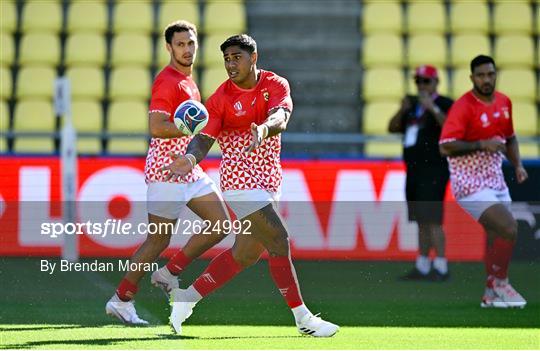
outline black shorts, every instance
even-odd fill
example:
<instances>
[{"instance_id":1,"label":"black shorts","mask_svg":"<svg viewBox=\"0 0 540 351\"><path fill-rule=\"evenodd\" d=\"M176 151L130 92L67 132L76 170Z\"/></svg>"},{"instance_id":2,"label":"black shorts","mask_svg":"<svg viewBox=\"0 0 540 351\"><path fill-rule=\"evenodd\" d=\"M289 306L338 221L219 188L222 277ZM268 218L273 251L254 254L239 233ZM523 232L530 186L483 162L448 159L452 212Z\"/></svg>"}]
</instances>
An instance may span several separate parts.
<instances>
[{"instance_id":1,"label":"black shorts","mask_svg":"<svg viewBox=\"0 0 540 351\"><path fill-rule=\"evenodd\" d=\"M427 224L442 224L443 220L443 202L449 177L448 167L440 165L424 165L420 166L407 166L406 195L408 210L409 220Z\"/></svg>"}]
</instances>

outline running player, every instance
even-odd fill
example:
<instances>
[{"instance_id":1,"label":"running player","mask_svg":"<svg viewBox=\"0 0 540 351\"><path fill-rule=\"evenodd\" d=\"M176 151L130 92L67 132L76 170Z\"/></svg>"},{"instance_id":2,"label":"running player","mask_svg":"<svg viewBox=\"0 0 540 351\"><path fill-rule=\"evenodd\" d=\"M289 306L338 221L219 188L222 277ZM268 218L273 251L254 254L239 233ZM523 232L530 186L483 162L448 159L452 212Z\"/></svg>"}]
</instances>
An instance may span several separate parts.
<instances>
[{"instance_id":1,"label":"running player","mask_svg":"<svg viewBox=\"0 0 540 351\"><path fill-rule=\"evenodd\" d=\"M514 244L517 237L517 223L510 211L511 198L502 173L502 163L505 155L515 168L516 179L518 183L524 182L528 176L520 160L519 149L512 122L512 104L510 98L495 90L497 73L495 63L491 57L481 55L474 58L470 64L473 89L457 100L451 109L442 131L440 139L440 152L448 157L453 194L463 208L482 225L488 235L488 244L485 260L487 276L485 292L481 302L481 307L525 307L526 300L508 283L508 269Z\"/></svg>"},{"instance_id":2,"label":"running player","mask_svg":"<svg viewBox=\"0 0 540 351\"><path fill-rule=\"evenodd\" d=\"M171 153L184 153L191 138L182 134L172 122L172 116L177 106L184 101L190 99L200 100L199 91L191 76L198 45L196 27L187 21L178 21L167 26L164 33L166 47L170 54L170 63L159 73L154 82L149 110L149 127L152 138L150 144L145 167L145 177L148 185L147 196L148 221L155 224L163 230L159 233L147 235L146 241L140 246L130 260L135 263L153 263L169 244L172 233L172 228L176 223L182 207L186 205L197 215L213 224L228 219L228 213L217 187L198 165L181 177L177 177L173 180L167 179L168 174L161 171L162 166L172 162ZM106 305L106 313L116 317L126 324L149 324L139 317L134 307L133 298L138 289L137 285L145 271L128 271L119 285L116 292ZM228 232L216 225L216 231L212 231L210 235L193 235L182 252L182 256L185 261L191 261L224 238ZM153 273L151 279L153 284L168 290L173 287L178 287L178 278L165 270ZM158 226L161 224L172 224L169 226Z\"/></svg>"},{"instance_id":3,"label":"running player","mask_svg":"<svg viewBox=\"0 0 540 351\"><path fill-rule=\"evenodd\" d=\"M206 105L210 116L208 124L189 144L185 155L181 155L171 164L164 167L164 171L173 171L168 177L183 176L192 171L194 165L201 162L217 139L223 154L220 169L223 196L239 220L249 221L251 235L237 235L234 246L214 258L204 272L185 290L174 288L171 293L172 308L170 320L175 331L180 334L182 324L191 314L193 308L198 301L226 283L246 267L256 262L264 249L268 251L270 272L277 287L291 309L300 333L320 337L329 337L336 333L339 327L312 314L303 302L294 267L291 261L288 234L283 222L274 207L278 201L282 176L280 160L281 141L280 134L286 129L292 109L289 85L285 79L271 72L257 69L257 56L256 43L250 36L243 34L229 37L220 47L224 57L225 68L229 77L208 100Z\"/></svg>"}]
</instances>

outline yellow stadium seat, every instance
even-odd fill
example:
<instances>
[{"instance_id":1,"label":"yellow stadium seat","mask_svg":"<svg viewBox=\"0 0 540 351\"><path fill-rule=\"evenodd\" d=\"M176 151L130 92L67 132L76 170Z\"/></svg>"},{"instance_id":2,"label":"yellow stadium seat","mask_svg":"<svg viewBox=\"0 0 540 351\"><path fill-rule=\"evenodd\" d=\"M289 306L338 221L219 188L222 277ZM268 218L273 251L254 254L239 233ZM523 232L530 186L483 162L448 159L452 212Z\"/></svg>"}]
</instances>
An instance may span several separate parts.
<instances>
[{"instance_id":1,"label":"yellow stadium seat","mask_svg":"<svg viewBox=\"0 0 540 351\"><path fill-rule=\"evenodd\" d=\"M4 66L0 66L0 99L8 99L11 97L12 93L12 86L13 88L12 77L11 72L9 68Z\"/></svg>"},{"instance_id":2,"label":"yellow stadium seat","mask_svg":"<svg viewBox=\"0 0 540 351\"><path fill-rule=\"evenodd\" d=\"M168 65L170 61L170 55L165 45L166 45L164 40L159 40L157 43L156 47L157 53L157 63L158 67L162 67ZM199 49L196 59L195 64L199 61L200 57L200 51Z\"/></svg>"},{"instance_id":3,"label":"yellow stadium seat","mask_svg":"<svg viewBox=\"0 0 540 351\"><path fill-rule=\"evenodd\" d=\"M503 34L519 33L526 34L532 34L533 31L531 6L527 3L522 3L511 1L513 2L505 2L495 5L493 21L493 32L498 35Z\"/></svg>"},{"instance_id":4,"label":"yellow stadium seat","mask_svg":"<svg viewBox=\"0 0 540 351\"><path fill-rule=\"evenodd\" d=\"M540 3L537 3L536 18L536 34L539 35L540 35Z\"/></svg>"},{"instance_id":5,"label":"yellow stadium seat","mask_svg":"<svg viewBox=\"0 0 540 351\"><path fill-rule=\"evenodd\" d=\"M191 2L184 2L171 1L167 2L163 2L160 6L159 13L159 25L158 32L162 33L167 25L175 21L180 20L186 20L198 26L199 24L199 16L198 5L195 1Z\"/></svg>"},{"instance_id":6,"label":"yellow stadium seat","mask_svg":"<svg viewBox=\"0 0 540 351\"><path fill-rule=\"evenodd\" d=\"M229 37L236 33L224 33L222 34L217 34L207 35L203 43L203 48L202 52L203 58L203 65L206 67L212 66L213 67L220 66L218 67L223 67L224 63L223 54L220 49L220 45Z\"/></svg>"},{"instance_id":7,"label":"yellow stadium seat","mask_svg":"<svg viewBox=\"0 0 540 351\"><path fill-rule=\"evenodd\" d=\"M206 4L204 14L204 32L208 34L213 33L221 33L225 32L237 34L245 32L247 28L246 12L245 5L240 3L218 2Z\"/></svg>"},{"instance_id":8,"label":"yellow stadium seat","mask_svg":"<svg viewBox=\"0 0 540 351\"><path fill-rule=\"evenodd\" d=\"M81 2L72 3L69 7L68 14L67 29L70 33L85 31L96 33L105 33L108 25L107 9L106 4L92 1Z\"/></svg>"},{"instance_id":9,"label":"yellow stadium seat","mask_svg":"<svg viewBox=\"0 0 540 351\"><path fill-rule=\"evenodd\" d=\"M371 3L364 5L362 13L362 29L364 34L368 34L384 32L388 32L398 34L402 32L403 24L403 18L400 3L382 2L378 2L376 3Z\"/></svg>"},{"instance_id":10,"label":"yellow stadium seat","mask_svg":"<svg viewBox=\"0 0 540 351\"><path fill-rule=\"evenodd\" d=\"M15 138L14 147L14 152L27 153L50 153L54 151L53 137L52 134L55 130L55 118L51 102L44 100L23 100L18 102L15 108L15 114L13 124L13 132L40 132L51 133L51 137L43 136L20 136Z\"/></svg>"},{"instance_id":11,"label":"yellow stadium seat","mask_svg":"<svg viewBox=\"0 0 540 351\"><path fill-rule=\"evenodd\" d=\"M201 93L204 101L211 96L220 85L228 79L225 69L222 67L210 67L212 68L207 68L203 71L202 76L202 84Z\"/></svg>"},{"instance_id":12,"label":"yellow stadium seat","mask_svg":"<svg viewBox=\"0 0 540 351\"><path fill-rule=\"evenodd\" d=\"M0 101L0 153L4 153L8 151L7 137L2 135L2 133L7 133L9 130L9 112L7 102L3 101Z\"/></svg>"},{"instance_id":13,"label":"yellow stadium seat","mask_svg":"<svg viewBox=\"0 0 540 351\"><path fill-rule=\"evenodd\" d=\"M540 117L537 112L536 104L532 102L527 102L518 100L518 101L513 102L513 122L515 131L518 136L534 136L538 135L539 128L538 121Z\"/></svg>"},{"instance_id":14,"label":"yellow stadium seat","mask_svg":"<svg viewBox=\"0 0 540 351\"><path fill-rule=\"evenodd\" d=\"M526 159L534 159L536 160L540 158L540 147L538 143L534 142L535 143L521 143L519 144L520 154L521 158Z\"/></svg>"},{"instance_id":15,"label":"yellow stadium seat","mask_svg":"<svg viewBox=\"0 0 540 351\"><path fill-rule=\"evenodd\" d=\"M151 33L153 30L153 9L151 4L143 2L131 1L133 2L124 2L116 4L113 11L113 29L115 33L127 32L132 33L136 32L145 33Z\"/></svg>"},{"instance_id":16,"label":"yellow stadium seat","mask_svg":"<svg viewBox=\"0 0 540 351\"><path fill-rule=\"evenodd\" d=\"M127 155L143 155L147 153L148 149L148 141L144 138L113 138L108 140L108 153L112 154Z\"/></svg>"},{"instance_id":17,"label":"yellow stadium seat","mask_svg":"<svg viewBox=\"0 0 540 351\"><path fill-rule=\"evenodd\" d=\"M417 3L413 3L408 5L407 26L408 32L411 34L427 33L438 34L444 34L446 30L446 19L444 5L445 4L432 2L421 2Z\"/></svg>"},{"instance_id":18,"label":"yellow stadium seat","mask_svg":"<svg viewBox=\"0 0 540 351\"><path fill-rule=\"evenodd\" d=\"M135 136L135 133L148 133L148 109L145 103L138 101L122 101L120 102L113 102L110 107L108 117L108 132L113 133L134 133L133 138L126 138L111 136L108 143L108 149L109 153L126 154L142 154L146 153L148 145L146 137ZM129 123L126 122L129 117Z\"/></svg>"},{"instance_id":19,"label":"yellow stadium seat","mask_svg":"<svg viewBox=\"0 0 540 351\"><path fill-rule=\"evenodd\" d=\"M537 42L536 49L537 47L536 56L536 66L539 67L540 67L540 34L537 38ZM540 90L539 93L540 95ZM539 12L540 14L540 11Z\"/></svg>"},{"instance_id":20,"label":"yellow stadium seat","mask_svg":"<svg viewBox=\"0 0 540 351\"><path fill-rule=\"evenodd\" d=\"M489 31L489 19L488 4L476 1L462 1L453 3L450 7L450 27L453 34L472 34L474 33L487 35Z\"/></svg>"},{"instance_id":21,"label":"yellow stadium seat","mask_svg":"<svg viewBox=\"0 0 540 351\"><path fill-rule=\"evenodd\" d=\"M405 93L405 85L403 71L399 68L375 68L373 69L365 70L363 81L363 99L368 102L376 100L392 100L401 99Z\"/></svg>"},{"instance_id":22,"label":"yellow stadium seat","mask_svg":"<svg viewBox=\"0 0 540 351\"><path fill-rule=\"evenodd\" d=\"M54 66L58 64L60 59L60 42L59 38L56 34L38 33L30 33L22 37L20 50L19 61L22 65L31 64L49 65Z\"/></svg>"},{"instance_id":23,"label":"yellow stadium seat","mask_svg":"<svg viewBox=\"0 0 540 351\"><path fill-rule=\"evenodd\" d=\"M409 66L416 66L424 64L430 64L436 66L445 66L447 57L446 42L444 37L439 35L424 34L420 35L413 35L409 37L407 55Z\"/></svg>"},{"instance_id":24,"label":"yellow stadium seat","mask_svg":"<svg viewBox=\"0 0 540 351\"><path fill-rule=\"evenodd\" d=\"M367 157L378 158L397 158L401 156L402 152L402 147L400 142L386 142L370 141L365 144L365 149L364 153Z\"/></svg>"},{"instance_id":25,"label":"yellow stadium seat","mask_svg":"<svg viewBox=\"0 0 540 351\"><path fill-rule=\"evenodd\" d=\"M113 40L111 61L113 66L133 65L144 66L149 66L152 61L152 41L150 36L137 34L121 34L116 36Z\"/></svg>"},{"instance_id":26,"label":"yellow stadium seat","mask_svg":"<svg viewBox=\"0 0 540 351\"><path fill-rule=\"evenodd\" d=\"M491 51L490 48L489 39L486 35L478 34L464 34L462 35L453 35L451 41L451 64L455 67L462 67L469 66L472 59L480 54L490 55Z\"/></svg>"},{"instance_id":27,"label":"yellow stadium seat","mask_svg":"<svg viewBox=\"0 0 540 351\"><path fill-rule=\"evenodd\" d=\"M366 68L385 66L399 67L403 66L403 62L404 52L402 39L399 35L388 33L389 34L384 33L382 34L373 34L364 36L364 41L362 47L362 65Z\"/></svg>"},{"instance_id":28,"label":"yellow stadium seat","mask_svg":"<svg viewBox=\"0 0 540 351\"><path fill-rule=\"evenodd\" d=\"M54 94L54 84L56 77L56 70L50 67L39 67L27 66L29 67L24 67L18 72L17 81L16 96L19 98L23 98L34 97L51 99Z\"/></svg>"},{"instance_id":29,"label":"yellow stadium seat","mask_svg":"<svg viewBox=\"0 0 540 351\"><path fill-rule=\"evenodd\" d=\"M521 69L503 69L498 72L498 78L497 85L499 90L510 97L514 101L519 100L517 99L533 102L536 97L535 91L536 87L536 78L533 70Z\"/></svg>"},{"instance_id":30,"label":"yellow stadium seat","mask_svg":"<svg viewBox=\"0 0 540 351\"><path fill-rule=\"evenodd\" d=\"M11 33L15 31L17 24L17 20L16 7L13 1L4 0L0 2L0 14L1 18L0 25L0 29L2 33Z\"/></svg>"},{"instance_id":31,"label":"yellow stadium seat","mask_svg":"<svg viewBox=\"0 0 540 351\"><path fill-rule=\"evenodd\" d=\"M135 100L127 100L125 101L116 101L112 102L109 108L107 128L108 132L115 133L148 133L148 108L146 102Z\"/></svg>"},{"instance_id":32,"label":"yellow stadium seat","mask_svg":"<svg viewBox=\"0 0 540 351\"><path fill-rule=\"evenodd\" d=\"M502 35L497 37L495 45L495 61L498 67L502 68L511 67L515 67L532 68L534 65L534 53L533 40L530 36L520 35Z\"/></svg>"},{"instance_id":33,"label":"yellow stadium seat","mask_svg":"<svg viewBox=\"0 0 540 351\"><path fill-rule=\"evenodd\" d=\"M0 59L3 65L10 65L13 63L15 50L14 49L14 44L12 36L9 34L3 32L1 33L0 34L0 44L1 46Z\"/></svg>"},{"instance_id":34,"label":"yellow stadium seat","mask_svg":"<svg viewBox=\"0 0 540 351\"><path fill-rule=\"evenodd\" d=\"M103 116L101 102L90 100L74 100L72 106L72 117L74 126L78 133L101 133L103 128ZM89 136L84 137L79 135L77 139L77 150L79 153L90 154L96 154L101 152L101 138L98 136L93 137Z\"/></svg>"},{"instance_id":35,"label":"yellow stadium seat","mask_svg":"<svg viewBox=\"0 0 540 351\"><path fill-rule=\"evenodd\" d=\"M112 70L110 78L110 85L109 96L113 99L124 99L128 98L133 99L149 99L151 91L150 78L150 73L146 68L132 67L123 67Z\"/></svg>"},{"instance_id":36,"label":"yellow stadium seat","mask_svg":"<svg viewBox=\"0 0 540 351\"><path fill-rule=\"evenodd\" d=\"M21 28L23 32L33 31L37 31L41 32L45 31L57 33L61 30L62 24L62 8L60 2L46 1L27 1L23 7L22 16L22 24Z\"/></svg>"},{"instance_id":37,"label":"yellow stadium seat","mask_svg":"<svg viewBox=\"0 0 540 351\"><path fill-rule=\"evenodd\" d=\"M395 100L393 101L381 101L369 103L364 106L363 113L363 133L374 135L388 135L388 124L393 115L397 112L400 106L400 100Z\"/></svg>"},{"instance_id":38,"label":"yellow stadium seat","mask_svg":"<svg viewBox=\"0 0 540 351\"><path fill-rule=\"evenodd\" d=\"M102 69L94 67L75 66L68 69L66 74L71 83L71 92L73 98L90 98L101 99L104 95L105 84L104 83L104 75Z\"/></svg>"},{"instance_id":39,"label":"yellow stadium seat","mask_svg":"<svg viewBox=\"0 0 540 351\"><path fill-rule=\"evenodd\" d=\"M85 33L77 33L69 36L66 43L66 49L65 62L67 66L74 65L104 65L106 58L106 44L104 36L99 34Z\"/></svg>"},{"instance_id":40,"label":"yellow stadium seat","mask_svg":"<svg viewBox=\"0 0 540 351\"><path fill-rule=\"evenodd\" d=\"M452 78L452 82L451 97L455 99L460 97L467 92L471 90L473 86L470 77L470 67L464 68L459 68L454 70Z\"/></svg>"}]
</instances>

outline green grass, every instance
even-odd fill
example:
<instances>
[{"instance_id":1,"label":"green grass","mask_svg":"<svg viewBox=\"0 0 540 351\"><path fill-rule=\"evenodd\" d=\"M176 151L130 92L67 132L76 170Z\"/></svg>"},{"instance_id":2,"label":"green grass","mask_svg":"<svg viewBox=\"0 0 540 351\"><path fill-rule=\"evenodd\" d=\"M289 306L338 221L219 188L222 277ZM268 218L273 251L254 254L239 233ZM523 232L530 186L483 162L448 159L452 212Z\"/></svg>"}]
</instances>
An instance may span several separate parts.
<instances>
[{"instance_id":1,"label":"green grass","mask_svg":"<svg viewBox=\"0 0 540 351\"><path fill-rule=\"evenodd\" d=\"M160 291L149 286L148 277L141 284L136 306L141 317L150 321L153 326L146 328L131 328L118 325L104 314L104 305L122 275L118 272L98 273L57 273L50 275L39 272L39 259L0 259L0 274L2 285L0 296L0 348L85 349L292 349L539 349L540 345L540 268L538 263L513 262L510 272L512 283L529 301L524 310L485 310L478 307L483 290L483 268L481 263L451 264L452 279L444 283L428 283L400 282L396 278L410 267L411 263L381 262L297 262L296 267L306 302L313 312L322 312L322 316L341 325L341 331L332 339L319 339L298 336L292 317L270 278L266 263L262 262L244 272L231 283L199 303L192 316L184 327L185 337L174 336L166 324L169 310L165 297ZM203 270L207 262L194 263L184 274L181 285L186 286Z\"/></svg>"}]
</instances>

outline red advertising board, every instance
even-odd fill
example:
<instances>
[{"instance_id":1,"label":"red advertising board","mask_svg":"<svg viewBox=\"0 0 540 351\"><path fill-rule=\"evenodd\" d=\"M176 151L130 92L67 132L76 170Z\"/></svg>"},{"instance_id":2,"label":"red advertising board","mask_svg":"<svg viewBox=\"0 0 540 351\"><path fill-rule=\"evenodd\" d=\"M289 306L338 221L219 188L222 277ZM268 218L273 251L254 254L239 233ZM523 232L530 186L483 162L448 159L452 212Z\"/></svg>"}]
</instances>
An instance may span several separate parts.
<instances>
[{"instance_id":1,"label":"red advertising board","mask_svg":"<svg viewBox=\"0 0 540 351\"><path fill-rule=\"evenodd\" d=\"M293 257L302 259L395 260L414 259L417 248L417 224L408 222L404 191L405 172L402 163L390 161L359 161L327 160L310 161L284 160L283 164L284 174L280 211L290 229ZM59 256L61 251L62 237L51 238L43 233L43 223L62 223L60 162L56 157L3 157L0 161L2 171L0 186L0 256ZM144 158L79 158L78 165L77 222L86 223L90 206L98 206L101 220L113 218L129 222L137 211L137 204L145 204L146 190L143 171ZM444 227L447 237L447 255L450 260L482 260L485 241L482 228L458 207L449 194L446 202ZM129 257L146 236L139 235L128 240L113 235L101 236L83 234L77 235L80 254L86 257ZM169 256L189 239L186 235L173 236L169 249L164 252L164 256ZM218 180L218 160L208 160L202 164L212 178ZM207 253L207 258L231 245L233 239L232 235ZM111 204L124 204L120 215Z\"/></svg>"}]
</instances>

